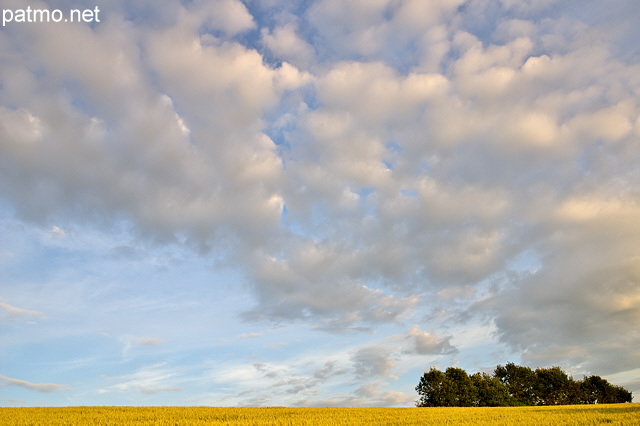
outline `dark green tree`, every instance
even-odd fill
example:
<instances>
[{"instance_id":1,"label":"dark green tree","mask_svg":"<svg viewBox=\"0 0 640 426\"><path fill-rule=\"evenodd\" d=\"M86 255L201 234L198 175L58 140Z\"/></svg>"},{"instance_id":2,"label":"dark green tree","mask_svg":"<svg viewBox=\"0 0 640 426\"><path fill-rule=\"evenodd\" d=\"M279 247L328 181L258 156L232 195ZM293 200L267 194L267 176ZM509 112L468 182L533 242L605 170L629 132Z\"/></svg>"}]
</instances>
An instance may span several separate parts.
<instances>
[{"instance_id":1,"label":"dark green tree","mask_svg":"<svg viewBox=\"0 0 640 426\"><path fill-rule=\"evenodd\" d=\"M584 395L581 388L581 382L571 379L569 383L567 393L568 391L567 400L563 403L566 404L572 405L579 404L584 404Z\"/></svg>"},{"instance_id":2,"label":"dark green tree","mask_svg":"<svg viewBox=\"0 0 640 426\"><path fill-rule=\"evenodd\" d=\"M462 369L450 367L444 373L433 367L422 376L416 390L421 397L415 404L421 407L450 406L511 406L612 403L632 402L632 393L622 387L613 385L598 376L589 376L577 382L559 367L539 368L534 371L529 368L509 363L504 366L497 366L493 377L483 373L477 373L470 376Z\"/></svg>"},{"instance_id":3,"label":"dark green tree","mask_svg":"<svg viewBox=\"0 0 640 426\"><path fill-rule=\"evenodd\" d=\"M491 376L485 373L474 373L470 378L476 390L477 399L474 404L476 406L485 406L489 407L506 406L511 405L511 398L509 394L508 389L505 384L501 382L498 378Z\"/></svg>"},{"instance_id":4,"label":"dark green tree","mask_svg":"<svg viewBox=\"0 0 640 426\"><path fill-rule=\"evenodd\" d=\"M580 388L582 392L583 403L590 404L624 403L632 401L632 393L621 387L610 384L608 381L598 376L586 376L580 383Z\"/></svg>"},{"instance_id":5,"label":"dark green tree","mask_svg":"<svg viewBox=\"0 0 640 426\"><path fill-rule=\"evenodd\" d=\"M620 386L614 386L615 399L615 403L631 403L633 399L633 397L632 392Z\"/></svg>"},{"instance_id":6,"label":"dark green tree","mask_svg":"<svg viewBox=\"0 0 640 426\"><path fill-rule=\"evenodd\" d=\"M513 405L536 405L535 386L536 376L533 370L528 367L519 366L512 363L508 363L504 367L500 365L496 367L494 374L507 388Z\"/></svg>"},{"instance_id":7,"label":"dark green tree","mask_svg":"<svg viewBox=\"0 0 640 426\"><path fill-rule=\"evenodd\" d=\"M450 407L473 406L477 400L477 393L473 383L466 371L458 368L449 367L444 373L435 368L431 368L429 372L424 373L416 390L421 397L416 404L422 407L426 407L443 406Z\"/></svg>"},{"instance_id":8,"label":"dark green tree","mask_svg":"<svg viewBox=\"0 0 640 426\"><path fill-rule=\"evenodd\" d=\"M445 375L450 383L451 401L451 406L462 407L473 406L477 400L477 391L472 381L464 369L450 367L446 370Z\"/></svg>"},{"instance_id":9,"label":"dark green tree","mask_svg":"<svg viewBox=\"0 0 640 426\"><path fill-rule=\"evenodd\" d=\"M432 367L429 371L424 373L415 389L421 397L416 403L417 406L422 407L426 407L449 406L450 401L451 385L449 380L445 374L436 368Z\"/></svg>"},{"instance_id":10,"label":"dark green tree","mask_svg":"<svg viewBox=\"0 0 640 426\"><path fill-rule=\"evenodd\" d=\"M534 397L536 405L564 405L569 404L572 399L572 393L575 389L572 385L573 379L566 374L561 368L556 366L549 368L539 368L535 370Z\"/></svg>"}]
</instances>

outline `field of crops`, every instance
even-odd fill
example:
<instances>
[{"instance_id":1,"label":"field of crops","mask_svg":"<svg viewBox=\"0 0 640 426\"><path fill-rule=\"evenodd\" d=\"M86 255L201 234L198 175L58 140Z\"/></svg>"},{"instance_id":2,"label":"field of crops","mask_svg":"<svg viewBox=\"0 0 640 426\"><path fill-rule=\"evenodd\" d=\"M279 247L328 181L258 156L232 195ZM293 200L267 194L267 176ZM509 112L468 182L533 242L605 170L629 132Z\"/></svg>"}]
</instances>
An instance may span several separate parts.
<instances>
[{"instance_id":1,"label":"field of crops","mask_svg":"<svg viewBox=\"0 0 640 426\"><path fill-rule=\"evenodd\" d=\"M179 407L84 407L0 408L0 425L121 425L125 424L142 425L334 425L441 425L445 424L466 425L597 425L605 423L615 425L640 425L640 404L587 405L543 407L452 408L287 408L283 407L253 408Z\"/></svg>"}]
</instances>

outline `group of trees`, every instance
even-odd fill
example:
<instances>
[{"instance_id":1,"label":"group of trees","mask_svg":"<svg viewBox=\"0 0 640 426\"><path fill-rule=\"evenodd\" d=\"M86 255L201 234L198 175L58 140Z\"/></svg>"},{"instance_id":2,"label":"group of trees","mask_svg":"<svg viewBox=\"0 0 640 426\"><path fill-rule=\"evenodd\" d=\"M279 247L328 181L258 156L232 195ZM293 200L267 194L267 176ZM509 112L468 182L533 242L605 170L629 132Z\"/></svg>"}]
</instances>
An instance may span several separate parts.
<instances>
[{"instance_id":1,"label":"group of trees","mask_svg":"<svg viewBox=\"0 0 640 426\"><path fill-rule=\"evenodd\" d=\"M434 368L424 373L416 389L421 398L415 404L420 407L451 406L506 406L622 403L632 401L632 393L621 387L613 385L598 376L588 376L576 381L559 367L533 369L509 363L504 366L497 366L492 377L485 373L467 374L465 370L451 367L444 372Z\"/></svg>"}]
</instances>

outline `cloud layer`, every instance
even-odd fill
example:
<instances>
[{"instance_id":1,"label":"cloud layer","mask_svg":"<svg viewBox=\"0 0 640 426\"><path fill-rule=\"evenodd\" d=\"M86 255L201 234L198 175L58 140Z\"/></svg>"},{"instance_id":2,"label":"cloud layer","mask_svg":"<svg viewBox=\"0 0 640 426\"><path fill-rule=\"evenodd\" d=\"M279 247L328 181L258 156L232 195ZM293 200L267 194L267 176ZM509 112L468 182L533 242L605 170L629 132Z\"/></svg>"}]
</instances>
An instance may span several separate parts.
<instances>
[{"instance_id":1,"label":"cloud layer","mask_svg":"<svg viewBox=\"0 0 640 426\"><path fill-rule=\"evenodd\" d=\"M286 394L315 389L291 404L397 405L406 403L408 395L386 387L407 371L417 355L429 360L474 358L458 331L489 326L497 343L532 366L564 365L576 372L614 375L637 370L640 357L640 220L640 68L631 17L640 12L634 1L621 1L605 14L598 2L417 0L282 2L275 0L219 0L148 6L103 3L104 21L96 25L8 24L0 35L0 195L4 216L30 227L52 230L43 245L70 238L64 230L125 235L128 243L110 252L131 263L137 254L175 249L182 257L197 256L217 271L229 268L242 277L224 291L250 294L236 313L251 324L294 325L323 333L365 335L389 327L398 327L374 341L364 341L340 359L302 368L259 362L242 367ZM189 388L187 383L172 384L178 367L155 363L136 373L123 373L121 382L105 390L138 390L148 395ZM142 348L163 350L171 341L154 331L119 338L126 354ZM1 302L2 322L25 318L45 320L51 315L46 308L16 308L8 297ZM349 377L359 384L352 394L319 392L326 381ZM5 378L5 383L37 390L51 387ZM483 368L509 361L478 356ZM149 286L139 286L140 298L158 297ZM31 7L66 7L68 2L38 2ZM237 334L261 339L262 334L243 330ZM198 278L204 293L215 284ZM9 265L11 247L0 261Z\"/></svg>"}]
</instances>

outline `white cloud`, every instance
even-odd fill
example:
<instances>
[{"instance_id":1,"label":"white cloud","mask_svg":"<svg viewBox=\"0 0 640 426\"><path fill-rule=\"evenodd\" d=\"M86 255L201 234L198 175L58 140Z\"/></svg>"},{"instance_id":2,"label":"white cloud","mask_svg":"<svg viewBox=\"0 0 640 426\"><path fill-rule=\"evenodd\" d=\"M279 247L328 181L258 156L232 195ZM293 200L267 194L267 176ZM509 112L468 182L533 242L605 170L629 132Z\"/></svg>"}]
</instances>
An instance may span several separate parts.
<instances>
[{"instance_id":1,"label":"white cloud","mask_svg":"<svg viewBox=\"0 0 640 426\"><path fill-rule=\"evenodd\" d=\"M278 68L278 74L276 78L277 87L282 90L288 90L297 89L310 83L313 79L312 75L306 72L303 72L286 62L283 62L280 68Z\"/></svg>"},{"instance_id":2,"label":"white cloud","mask_svg":"<svg viewBox=\"0 0 640 426\"><path fill-rule=\"evenodd\" d=\"M296 25L291 22L276 28L271 32L266 29L262 29L262 42L274 55L303 69L307 69L314 61L315 54L313 47L298 35Z\"/></svg>"},{"instance_id":3,"label":"white cloud","mask_svg":"<svg viewBox=\"0 0 640 426\"><path fill-rule=\"evenodd\" d=\"M424 62L432 61L442 55L443 39L436 29L441 23L450 22L457 9L463 2L459 0L449 0L425 2L417 0L349 1L323 0L312 5L308 12L308 18L311 25L318 33L320 45L315 47L321 57L325 55L344 60L365 57L371 60L384 60L390 62L396 62L403 66L414 66ZM436 45L430 45L427 41L437 41ZM416 47L416 40L422 41Z\"/></svg>"},{"instance_id":4,"label":"white cloud","mask_svg":"<svg viewBox=\"0 0 640 426\"><path fill-rule=\"evenodd\" d=\"M191 13L201 19L206 15L205 22L217 30L223 31L227 36L233 36L251 29L255 28L256 25L251 15L244 4L238 0L216 0L207 2L200 1L190 8Z\"/></svg>"}]
</instances>

